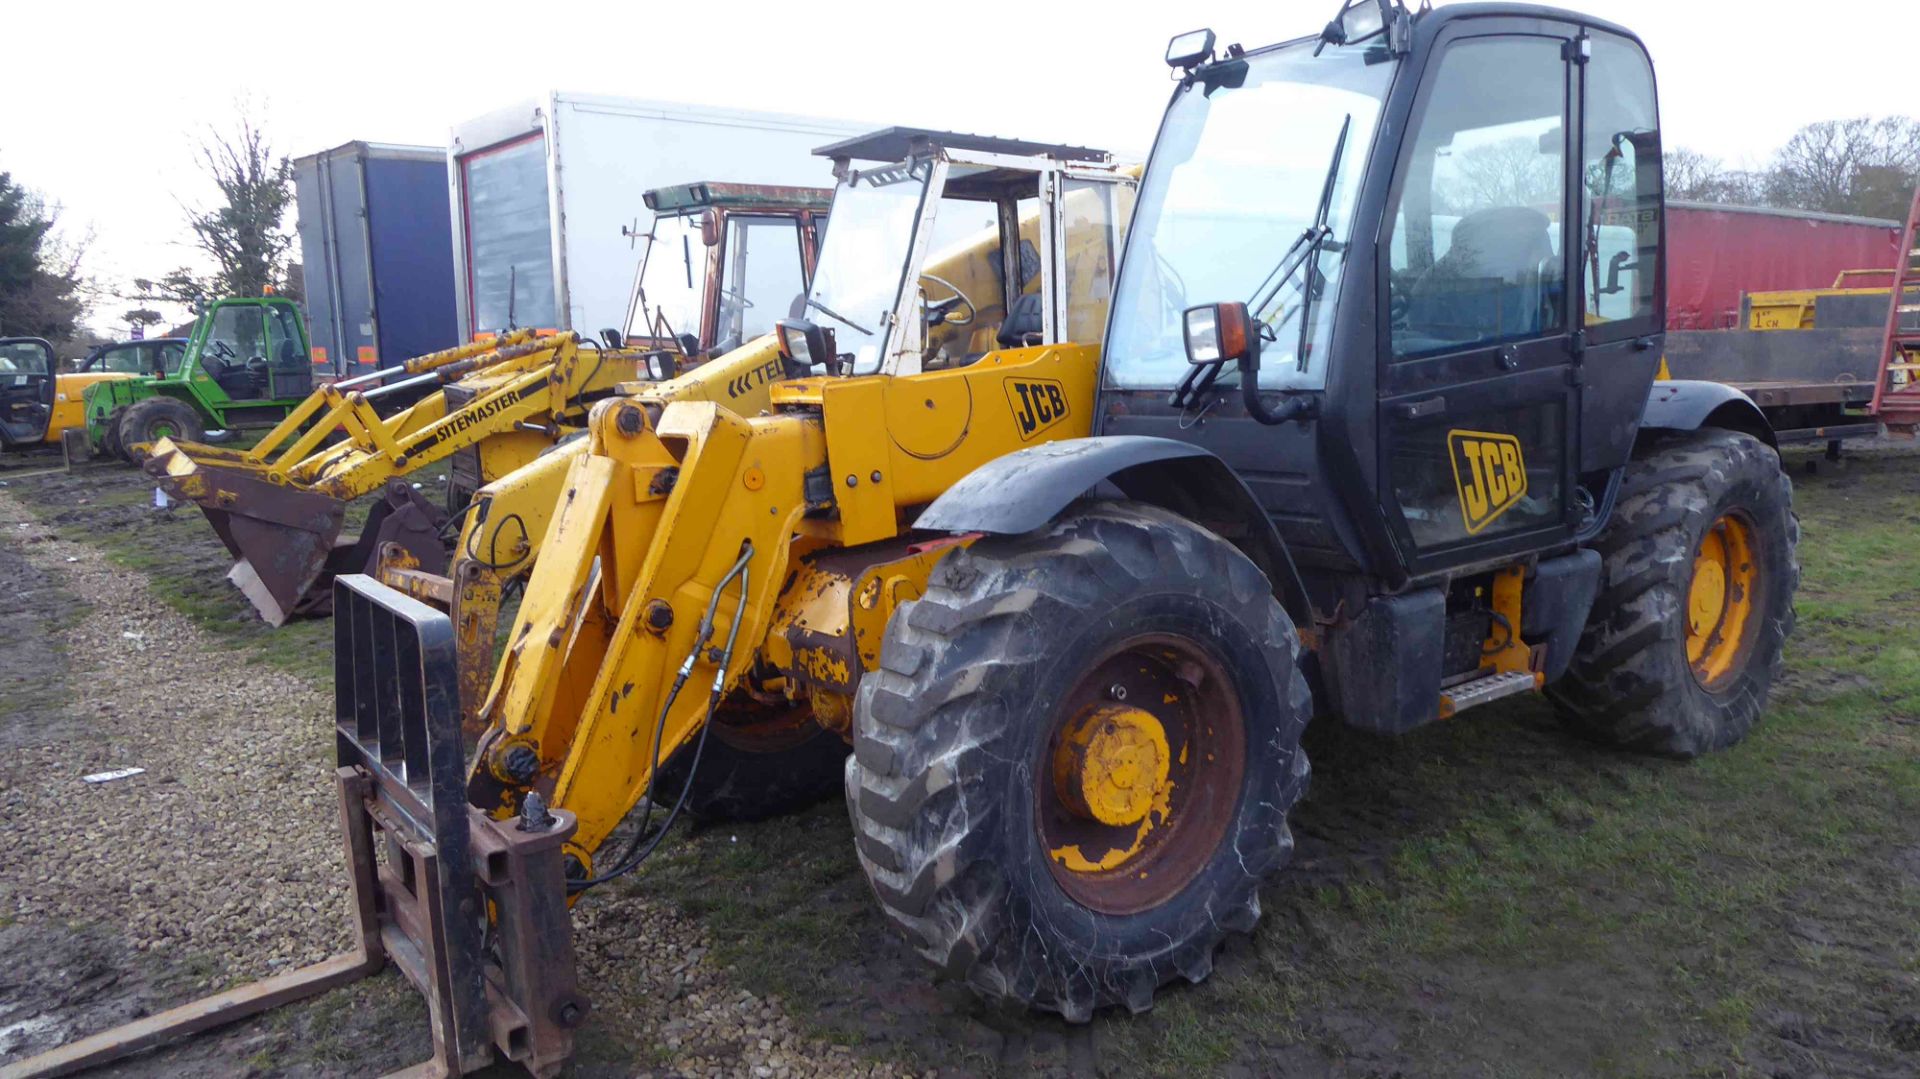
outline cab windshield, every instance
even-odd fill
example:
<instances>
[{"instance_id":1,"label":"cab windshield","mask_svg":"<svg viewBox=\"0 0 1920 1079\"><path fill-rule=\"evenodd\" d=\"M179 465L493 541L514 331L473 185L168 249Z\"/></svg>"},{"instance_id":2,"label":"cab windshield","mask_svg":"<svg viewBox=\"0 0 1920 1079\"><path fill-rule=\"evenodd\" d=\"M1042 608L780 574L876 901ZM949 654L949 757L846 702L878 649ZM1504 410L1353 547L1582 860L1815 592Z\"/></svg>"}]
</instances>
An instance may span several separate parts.
<instances>
[{"instance_id":1,"label":"cab windshield","mask_svg":"<svg viewBox=\"0 0 1920 1079\"><path fill-rule=\"evenodd\" d=\"M42 375L51 373L51 355L36 341L0 343L0 373Z\"/></svg>"},{"instance_id":2,"label":"cab windshield","mask_svg":"<svg viewBox=\"0 0 1920 1079\"><path fill-rule=\"evenodd\" d=\"M1171 103L1143 183L1118 283L1105 355L1108 381L1122 388L1172 388L1187 371L1182 312L1191 305L1245 301L1263 328L1262 387L1317 390L1325 385L1324 345L1352 228L1353 210L1385 95L1397 64L1369 58L1365 46L1330 47L1315 58L1311 39L1206 67ZM1314 222L1332 175L1326 222L1329 231L1290 280L1278 280L1277 267ZM1303 350L1300 318L1303 307L1311 324Z\"/></svg>"},{"instance_id":3,"label":"cab windshield","mask_svg":"<svg viewBox=\"0 0 1920 1079\"><path fill-rule=\"evenodd\" d=\"M806 311L794 313L834 332L838 352L852 355L852 373L869 374L879 369L890 322L900 291L931 169L927 162L884 167L853 173L836 188L828 231L822 242L812 286L804 302Z\"/></svg>"},{"instance_id":4,"label":"cab windshield","mask_svg":"<svg viewBox=\"0 0 1920 1079\"><path fill-rule=\"evenodd\" d=\"M657 215L645 237L641 263L624 333L628 337L655 347L668 347L685 334L697 339L701 333L707 261L698 214Z\"/></svg>"}]
</instances>

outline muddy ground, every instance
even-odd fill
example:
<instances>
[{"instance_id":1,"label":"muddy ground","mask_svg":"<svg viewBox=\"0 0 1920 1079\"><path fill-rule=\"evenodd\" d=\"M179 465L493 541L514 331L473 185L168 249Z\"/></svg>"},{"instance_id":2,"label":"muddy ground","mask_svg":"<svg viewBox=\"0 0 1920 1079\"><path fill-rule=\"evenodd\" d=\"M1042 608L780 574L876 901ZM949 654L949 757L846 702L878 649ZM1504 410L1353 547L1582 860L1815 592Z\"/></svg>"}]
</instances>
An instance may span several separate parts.
<instances>
[{"instance_id":1,"label":"muddy ground","mask_svg":"<svg viewBox=\"0 0 1920 1079\"><path fill-rule=\"evenodd\" d=\"M1913 636L1920 529L1920 451L1896 444L1808 474L1811 457L1793 456L1806 572L1788 674L1760 731L1735 751L1688 765L1604 751L1564 735L1541 701L1505 702L1392 741L1321 726L1309 733L1315 785L1296 815L1295 864L1264 895L1266 918L1253 938L1230 943L1206 984L1169 989L1147 1017L1103 1016L1084 1027L981 1005L961 988L935 983L874 912L837 804L760 825L688 831L645 871L577 909L584 984L597 1005L576 1074L844 1074L858 1069L940 1074L1426 1076L1909 1076L1920 1074L1920 644ZM267 633L220 578L226 557L197 514L152 511L149 486L125 469L43 473L0 467L0 576L11 599L0 618L0 821L28 856L0 869L0 955L25 957L0 966L0 1061L259 972L262 961L344 945L344 910L262 916L248 863L273 862L321 903L332 863L324 838L264 852L156 808L162 778L243 786L258 776L221 773L236 756L310 752L314 779L288 765L252 808L263 831L324 835L303 806L325 788L325 624ZM126 1063L113 1074L375 1074L426 1055L419 1003L394 975L387 975L213 1037ZM237 957L182 942L155 949L137 916L90 897L112 887L88 859L63 855L146 815L140 841L177 858L228 867L237 887L225 894L165 896L171 916L231 922L226 943L263 920L294 940L242 942ZM183 707L178 724L147 729L138 677L108 661L114 626L137 619L207 655L224 681L282 677L283 710L311 719L273 726L244 700ZM162 750L221 723L243 731L194 767ZM161 773L88 789L77 775L137 759ZM56 843L22 844L25 829L53 829Z\"/></svg>"}]
</instances>

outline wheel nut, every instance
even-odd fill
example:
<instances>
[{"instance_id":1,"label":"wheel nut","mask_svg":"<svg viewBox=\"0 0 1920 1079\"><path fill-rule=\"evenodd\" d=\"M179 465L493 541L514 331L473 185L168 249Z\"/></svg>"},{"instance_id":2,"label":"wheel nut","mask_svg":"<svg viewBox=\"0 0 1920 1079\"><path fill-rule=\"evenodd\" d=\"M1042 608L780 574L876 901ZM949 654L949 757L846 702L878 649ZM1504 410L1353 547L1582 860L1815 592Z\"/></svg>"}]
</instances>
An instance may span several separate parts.
<instances>
[{"instance_id":1,"label":"wheel nut","mask_svg":"<svg viewBox=\"0 0 1920 1079\"><path fill-rule=\"evenodd\" d=\"M1123 701L1127 699L1127 689L1123 684L1115 683L1109 687L1108 694L1109 698L1116 701Z\"/></svg>"}]
</instances>

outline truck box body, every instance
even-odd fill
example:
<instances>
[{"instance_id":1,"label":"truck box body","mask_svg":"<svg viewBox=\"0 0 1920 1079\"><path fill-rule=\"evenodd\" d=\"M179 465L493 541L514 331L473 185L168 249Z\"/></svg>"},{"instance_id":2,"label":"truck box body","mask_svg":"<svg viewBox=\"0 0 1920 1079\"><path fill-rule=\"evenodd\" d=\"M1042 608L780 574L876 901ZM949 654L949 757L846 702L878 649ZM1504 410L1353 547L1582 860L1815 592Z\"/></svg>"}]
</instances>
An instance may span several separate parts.
<instances>
[{"instance_id":1,"label":"truck box body","mask_svg":"<svg viewBox=\"0 0 1920 1079\"><path fill-rule=\"evenodd\" d=\"M295 160L295 188L307 307L315 365L343 377L457 344L461 340L456 319L451 220L447 211L447 152L439 148L355 142Z\"/></svg>"},{"instance_id":2,"label":"truck box body","mask_svg":"<svg viewBox=\"0 0 1920 1079\"><path fill-rule=\"evenodd\" d=\"M826 119L554 92L544 99L503 109L455 126L448 156L460 338L509 326L576 330L588 335L624 325L639 250L623 229L645 232L650 218L641 197L650 188L704 180L751 183L822 186L831 182L828 162L810 154L817 147L879 126Z\"/></svg>"},{"instance_id":3,"label":"truck box body","mask_svg":"<svg viewBox=\"0 0 1920 1079\"><path fill-rule=\"evenodd\" d=\"M1894 266L1902 225L1898 222L1809 212L1674 202L1667 206L1669 330L1719 330L1741 325L1742 299L1745 293L1770 290L1829 288L1842 271Z\"/></svg>"}]
</instances>

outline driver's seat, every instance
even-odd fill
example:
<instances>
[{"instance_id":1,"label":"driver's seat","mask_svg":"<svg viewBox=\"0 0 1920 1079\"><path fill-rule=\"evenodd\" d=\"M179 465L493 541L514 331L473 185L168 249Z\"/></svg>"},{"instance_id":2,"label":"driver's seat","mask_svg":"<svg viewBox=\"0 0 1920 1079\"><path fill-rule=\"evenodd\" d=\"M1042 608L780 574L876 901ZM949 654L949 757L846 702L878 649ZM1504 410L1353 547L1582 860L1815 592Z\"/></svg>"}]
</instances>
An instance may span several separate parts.
<instances>
[{"instance_id":1,"label":"driver's seat","mask_svg":"<svg viewBox=\"0 0 1920 1079\"><path fill-rule=\"evenodd\" d=\"M1041 293L1022 293L1012 301L995 337L1001 347L1010 349L1041 344L1044 336L1044 302Z\"/></svg>"}]
</instances>

